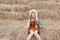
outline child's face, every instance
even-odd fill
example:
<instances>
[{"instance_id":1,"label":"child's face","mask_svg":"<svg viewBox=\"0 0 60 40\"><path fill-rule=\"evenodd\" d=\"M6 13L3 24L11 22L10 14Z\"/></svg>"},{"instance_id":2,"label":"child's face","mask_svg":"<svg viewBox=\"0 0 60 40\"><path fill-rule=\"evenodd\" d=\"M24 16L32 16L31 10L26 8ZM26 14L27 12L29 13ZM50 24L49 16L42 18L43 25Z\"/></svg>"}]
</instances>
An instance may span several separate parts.
<instances>
[{"instance_id":1,"label":"child's face","mask_svg":"<svg viewBox=\"0 0 60 40\"><path fill-rule=\"evenodd\" d=\"M35 19L31 18L30 21L37 21Z\"/></svg>"},{"instance_id":2,"label":"child's face","mask_svg":"<svg viewBox=\"0 0 60 40\"><path fill-rule=\"evenodd\" d=\"M36 18L36 12L33 11L31 12L32 18Z\"/></svg>"}]
</instances>

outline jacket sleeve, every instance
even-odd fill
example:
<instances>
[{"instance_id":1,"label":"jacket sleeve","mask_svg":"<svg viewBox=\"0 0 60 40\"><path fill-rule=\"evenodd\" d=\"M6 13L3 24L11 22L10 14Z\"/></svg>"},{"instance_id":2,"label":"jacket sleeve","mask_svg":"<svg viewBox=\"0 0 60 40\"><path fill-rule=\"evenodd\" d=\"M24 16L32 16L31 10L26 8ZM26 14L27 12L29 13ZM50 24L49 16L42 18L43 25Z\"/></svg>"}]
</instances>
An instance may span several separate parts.
<instances>
[{"instance_id":1,"label":"jacket sleeve","mask_svg":"<svg viewBox=\"0 0 60 40\"><path fill-rule=\"evenodd\" d=\"M29 20L28 20L26 25L24 26L27 28L29 28L30 22L29 24Z\"/></svg>"},{"instance_id":2,"label":"jacket sleeve","mask_svg":"<svg viewBox=\"0 0 60 40\"><path fill-rule=\"evenodd\" d=\"M43 21L39 20L38 21L39 28L43 29L42 28L42 22Z\"/></svg>"}]
</instances>

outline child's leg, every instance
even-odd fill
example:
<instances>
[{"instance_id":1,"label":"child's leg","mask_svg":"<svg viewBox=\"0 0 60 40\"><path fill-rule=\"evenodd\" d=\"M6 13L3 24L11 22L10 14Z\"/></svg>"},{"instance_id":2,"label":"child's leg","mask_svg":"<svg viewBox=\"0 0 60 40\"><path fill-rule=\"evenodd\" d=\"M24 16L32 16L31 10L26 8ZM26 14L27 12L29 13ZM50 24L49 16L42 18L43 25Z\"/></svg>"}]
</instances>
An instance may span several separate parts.
<instances>
[{"instance_id":1,"label":"child's leg","mask_svg":"<svg viewBox=\"0 0 60 40\"><path fill-rule=\"evenodd\" d=\"M30 40L33 35L33 31L31 29L29 36L28 34L27 40Z\"/></svg>"},{"instance_id":2,"label":"child's leg","mask_svg":"<svg viewBox=\"0 0 60 40\"><path fill-rule=\"evenodd\" d=\"M34 31L34 34L37 39L37 40L41 40L41 39L37 31L38 30Z\"/></svg>"}]
</instances>

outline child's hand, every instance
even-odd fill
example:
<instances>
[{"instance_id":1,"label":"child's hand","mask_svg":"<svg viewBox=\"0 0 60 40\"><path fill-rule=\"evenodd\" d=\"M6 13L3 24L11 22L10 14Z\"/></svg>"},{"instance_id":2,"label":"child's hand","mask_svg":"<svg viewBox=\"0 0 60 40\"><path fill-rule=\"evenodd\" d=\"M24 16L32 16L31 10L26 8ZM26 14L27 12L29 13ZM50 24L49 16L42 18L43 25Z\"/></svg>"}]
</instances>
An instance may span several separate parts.
<instances>
[{"instance_id":1,"label":"child's hand","mask_svg":"<svg viewBox=\"0 0 60 40\"><path fill-rule=\"evenodd\" d=\"M34 26L37 28L38 28L38 26Z\"/></svg>"}]
</instances>

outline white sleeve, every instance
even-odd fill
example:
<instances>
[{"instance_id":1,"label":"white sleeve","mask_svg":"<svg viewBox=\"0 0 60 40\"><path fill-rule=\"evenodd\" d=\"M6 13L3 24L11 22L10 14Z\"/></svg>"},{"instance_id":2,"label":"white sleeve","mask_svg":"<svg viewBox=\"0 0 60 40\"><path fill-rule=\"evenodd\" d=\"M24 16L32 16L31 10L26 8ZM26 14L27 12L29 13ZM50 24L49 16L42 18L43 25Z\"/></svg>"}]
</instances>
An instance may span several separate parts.
<instances>
[{"instance_id":1,"label":"white sleeve","mask_svg":"<svg viewBox=\"0 0 60 40\"><path fill-rule=\"evenodd\" d=\"M28 28L30 24L29 21L30 21L29 19L25 27Z\"/></svg>"}]
</instances>

